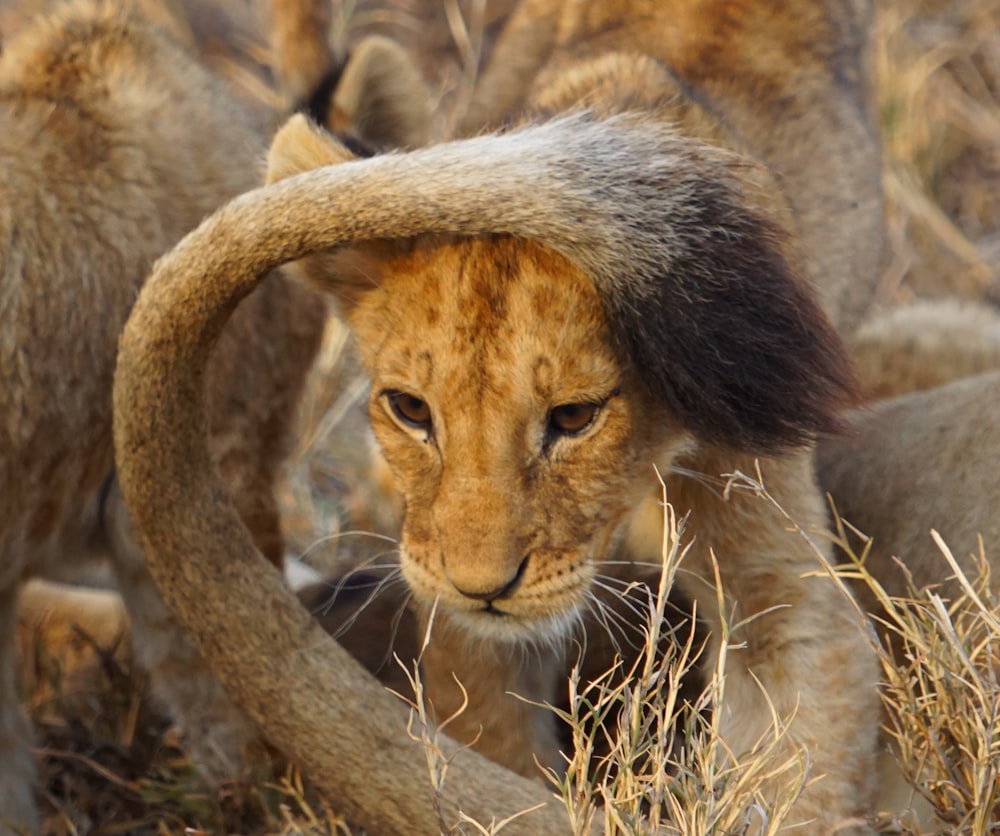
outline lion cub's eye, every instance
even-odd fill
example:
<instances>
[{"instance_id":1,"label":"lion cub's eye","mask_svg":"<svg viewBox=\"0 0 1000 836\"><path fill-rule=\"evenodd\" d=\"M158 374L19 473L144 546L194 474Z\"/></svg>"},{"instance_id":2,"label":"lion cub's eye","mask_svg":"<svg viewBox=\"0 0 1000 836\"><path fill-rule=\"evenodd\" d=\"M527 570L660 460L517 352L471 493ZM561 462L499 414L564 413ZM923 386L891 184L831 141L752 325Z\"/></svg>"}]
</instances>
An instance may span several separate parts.
<instances>
[{"instance_id":1,"label":"lion cub's eye","mask_svg":"<svg viewBox=\"0 0 1000 836\"><path fill-rule=\"evenodd\" d=\"M404 424L414 428L429 430L431 425L431 411L427 402L413 395L399 391L388 391L385 396L394 415Z\"/></svg>"},{"instance_id":2,"label":"lion cub's eye","mask_svg":"<svg viewBox=\"0 0 1000 836\"><path fill-rule=\"evenodd\" d=\"M575 435L581 433L591 425L601 408L601 404L589 403L570 403L554 407L549 413L548 430L550 435Z\"/></svg>"}]
</instances>

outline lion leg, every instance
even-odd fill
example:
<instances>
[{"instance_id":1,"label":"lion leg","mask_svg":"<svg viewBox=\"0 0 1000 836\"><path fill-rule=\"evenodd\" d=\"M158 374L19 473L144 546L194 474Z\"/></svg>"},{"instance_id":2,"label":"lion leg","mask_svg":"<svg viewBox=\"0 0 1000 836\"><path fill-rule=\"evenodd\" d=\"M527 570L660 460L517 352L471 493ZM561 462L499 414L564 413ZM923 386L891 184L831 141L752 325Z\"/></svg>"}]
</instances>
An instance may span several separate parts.
<instances>
[{"instance_id":1,"label":"lion leg","mask_svg":"<svg viewBox=\"0 0 1000 836\"><path fill-rule=\"evenodd\" d=\"M824 578L786 578L784 585L767 576L760 584L784 587L783 599L798 599L792 606L762 615L734 635L726 651L724 695L719 709L721 737L737 757L774 738L773 716L786 726L771 758L776 765L792 758L792 771L781 775L764 787L767 804L782 806L779 795L802 767L805 784L790 814L790 822L812 833L866 832L865 816L871 810L872 782L879 716L874 665L864 663L872 654L857 621L844 614L839 590ZM771 606L782 606L775 597Z\"/></svg>"},{"instance_id":2,"label":"lion leg","mask_svg":"<svg viewBox=\"0 0 1000 836\"><path fill-rule=\"evenodd\" d=\"M211 783L239 776L247 746L255 740L254 728L229 699L219 682L164 603L147 568L143 554L134 538L129 519L116 487L109 502L108 524L117 579L131 624L133 647L137 662L150 676L153 695L178 725L187 753L204 778Z\"/></svg>"},{"instance_id":3,"label":"lion leg","mask_svg":"<svg viewBox=\"0 0 1000 836\"><path fill-rule=\"evenodd\" d=\"M699 615L711 630L715 662L723 652L723 695L718 709L722 740L736 759L775 740L775 717L780 735L769 761L776 766L796 757L805 769L805 785L792 807L788 820L810 833L847 832L866 827L864 817L871 809L879 716L876 656L864 633L864 620L849 596L823 571L821 550L827 547L820 534L808 541L802 532L819 532L826 527L825 509L812 473L811 455L804 453L759 461L766 498L750 482L722 487L712 481L672 476L667 481L668 499L679 509L694 509L682 537L693 542L676 577L682 591L696 601ZM757 462L704 451L690 464L703 474L755 473ZM764 784L765 802L772 806L796 775L789 771ZM724 595L722 609L715 586L716 564ZM721 627L725 623L732 632L723 648Z\"/></svg>"},{"instance_id":4,"label":"lion leg","mask_svg":"<svg viewBox=\"0 0 1000 836\"><path fill-rule=\"evenodd\" d=\"M31 753L31 729L27 718L21 709L16 683L15 649L14 644L17 592L14 587L0 592L0 834L36 832L38 826L33 789L36 778L35 766Z\"/></svg>"}]
</instances>

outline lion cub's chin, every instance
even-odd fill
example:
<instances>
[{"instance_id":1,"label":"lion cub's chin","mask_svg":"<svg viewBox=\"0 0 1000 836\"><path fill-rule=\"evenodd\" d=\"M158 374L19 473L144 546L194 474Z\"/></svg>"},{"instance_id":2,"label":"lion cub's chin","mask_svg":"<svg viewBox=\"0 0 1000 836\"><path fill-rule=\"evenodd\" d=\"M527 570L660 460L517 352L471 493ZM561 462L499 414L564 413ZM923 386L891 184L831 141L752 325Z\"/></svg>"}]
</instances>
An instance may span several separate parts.
<instances>
[{"instance_id":1,"label":"lion cub's chin","mask_svg":"<svg viewBox=\"0 0 1000 836\"><path fill-rule=\"evenodd\" d=\"M581 622L580 606L576 605L561 611L542 616L528 617L486 607L473 611L448 608L444 611L450 624L467 635L471 640L487 643L500 643L510 645L553 645L566 639ZM442 612L440 603L438 613Z\"/></svg>"}]
</instances>

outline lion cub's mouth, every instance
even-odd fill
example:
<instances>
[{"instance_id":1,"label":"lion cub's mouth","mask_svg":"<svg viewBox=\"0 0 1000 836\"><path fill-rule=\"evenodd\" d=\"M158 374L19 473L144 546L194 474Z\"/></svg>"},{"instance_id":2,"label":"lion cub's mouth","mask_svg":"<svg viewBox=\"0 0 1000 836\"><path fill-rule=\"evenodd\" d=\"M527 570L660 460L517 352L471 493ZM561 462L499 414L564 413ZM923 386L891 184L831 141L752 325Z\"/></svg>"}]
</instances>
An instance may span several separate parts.
<instances>
[{"instance_id":1,"label":"lion cub's mouth","mask_svg":"<svg viewBox=\"0 0 1000 836\"><path fill-rule=\"evenodd\" d=\"M402 563L403 573L416 599L446 617L449 623L480 640L530 644L564 639L579 621L591 584L589 571L576 571L572 582L563 576L558 583L552 581L520 583L506 594L487 600L479 600L463 595L443 578L404 556Z\"/></svg>"},{"instance_id":2,"label":"lion cub's mouth","mask_svg":"<svg viewBox=\"0 0 1000 836\"><path fill-rule=\"evenodd\" d=\"M580 620L579 606L575 606L542 616L524 616L502 610L491 604L486 604L475 610L458 610L451 607L446 608L449 621L473 637L483 640L517 644L530 644L563 640Z\"/></svg>"}]
</instances>

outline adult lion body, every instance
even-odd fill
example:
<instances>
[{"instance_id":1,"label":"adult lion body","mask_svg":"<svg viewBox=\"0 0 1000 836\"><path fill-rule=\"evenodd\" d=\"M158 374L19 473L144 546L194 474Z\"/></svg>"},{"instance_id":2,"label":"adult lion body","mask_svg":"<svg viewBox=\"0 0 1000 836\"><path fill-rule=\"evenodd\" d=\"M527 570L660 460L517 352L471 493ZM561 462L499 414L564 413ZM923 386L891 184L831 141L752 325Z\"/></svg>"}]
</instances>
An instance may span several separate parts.
<instances>
[{"instance_id":1,"label":"adult lion body","mask_svg":"<svg viewBox=\"0 0 1000 836\"><path fill-rule=\"evenodd\" d=\"M223 201L255 184L262 144L242 109L173 37L121 3L75 0L25 26L4 48L0 61L0 194L0 312L0 378L5 393L0 408L0 661L0 825L30 827L34 821L28 729L19 711L11 660L16 596L21 582L32 575L66 575L88 552L113 554L133 626L139 658L152 670L154 686L186 726L205 765L225 766L250 734L161 603L135 546L114 480L111 427L111 389L118 335L153 260ZM262 551L278 564L284 545L273 492L298 394L318 342L323 307L313 295L275 274L233 315L208 370L213 459L239 499L240 513Z\"/></svg>"},{"instance_id":2,"label":"adult lion body","mask_svg":"<svg viewBox=\"0 0 1000 836\"><path fill-rule=\"evenodd\" d=\"M511 131L345 165L351 154L298 117L271 147L271 180L323 168L242 198L215 216L159 264L126 331L116 387L116 441L125 493L164 590L266 729L271 719L239 649L207 635L213 614L187 600L214 549L237 560L247 555L229 514L217 507L212 523L197 504L176 500L160 490L176 478L216 497L189 401L198 397L190 364L205 351L231 297L252 288L263 269L293 258L307 278L338 296L372 380L371 415L376 434L406 501L401 564L421 610L438 601L436 629L459 645L438 654L442 679L486 643L502 664L509 648L566 635L605 561L658 562L663 537L658 470L693 542L678 580L714 631L713 654L721 653L719 619L738 625L729 654L722 732L734 753L748 752L768 732L772 711L789 724L781 751L800 754L811 778L790 818L814 832L856 827L869 806L878 717L874 660L850 601L821 572L814 545L788 527L784 511L807 531L824 528L826 510L812 474L811 438L837 426L836 412L854 398L845 354L808 287L843 329L855 322L876 276L879 217L875 140L867 121L861 60L864 8L832 2L779 7L743 2L525 4L520 13L541 36L525 88L511 75ZM742 490L725 490L725 473L754 473L758 457L766 486L782 509ZM529 722L524 747L551 765L559 758L546 731ZM501 691L470 706L470 728L450 727L461 740L503 695ZM172 431L159 438L140 410L156 402ZM177 307L195 277L204 275L197 312ZM501 77L517 44L495 50ZM717 560L725 597L721 610L713 582ZM434 707L447 716L449 695L442 687ZM164 328L179 338L168 347L155 338Z\"/></svg>"},{"instance_id":3,"label":"adult lion body","mask_svg":"<svg viewBox=\"0 0 1000 836\"><path fill-rule=\"evenodd\" d=\"M1000 404L1000 373L996 370L966 377L932 388L885 399L849 415L851 433L843 438L827 439L818 448L817 465L821 484L832 495L838 514L872 540L864 564L888 595L905 599L912 583L918 590L932 585L946 598L958 597L959 587L929 532L937 529L965 572L973 575L981 537L990 566L1000 566L995 550L1000 534L994 503L1000 492L995 457L1000 448L1000 430L994 416ZM855 593L869 612L880 612L880 606L869 586L858 582Z\"/></svg>"},{"instance_id":4,"label":"adult lion body","mask_svg":"<svg viewBox=\"0 0 1000 836\"><path fill-rule=\"evenodd\" d=\"M522 0L500 38L463 126L467 133L509 122L513 114L542 107L549 113L581 106L620 108L624 105L662 111L700 137L751 155L780 178L780 191L790 207L807 262L806 270L830 319L843 332L852 330L867 312L879 274L883 241L878 137L869 111L872 85L868 54L871 6L867 0L839 0L768 5L750 0L696 0L670 5L642 0L599 4L583 0L562 3Z\"/></svg>"}]
</instances>

